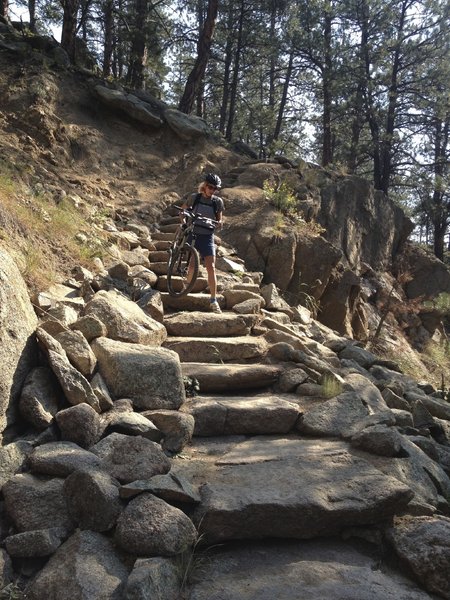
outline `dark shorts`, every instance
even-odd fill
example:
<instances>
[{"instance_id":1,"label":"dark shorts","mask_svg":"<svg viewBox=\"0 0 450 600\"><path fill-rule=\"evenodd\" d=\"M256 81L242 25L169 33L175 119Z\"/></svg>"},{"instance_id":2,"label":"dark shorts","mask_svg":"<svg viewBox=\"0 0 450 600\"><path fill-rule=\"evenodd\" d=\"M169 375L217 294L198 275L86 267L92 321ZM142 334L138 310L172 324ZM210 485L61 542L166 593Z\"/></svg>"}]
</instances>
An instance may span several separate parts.
<instances>
[{"instance_id":1,"label":"dark shorts","mask_svg":"<svg viewBox=\"0 0 450 600\"><path fill-rule=\"evenodd\" d=\"M205 234L207 235L200 234L196 234L194 242L191 238L190 242L197 250L202 258L209 256L215 256L215 251L214 238L213 234Z\"/></svg>"}]
</instances>

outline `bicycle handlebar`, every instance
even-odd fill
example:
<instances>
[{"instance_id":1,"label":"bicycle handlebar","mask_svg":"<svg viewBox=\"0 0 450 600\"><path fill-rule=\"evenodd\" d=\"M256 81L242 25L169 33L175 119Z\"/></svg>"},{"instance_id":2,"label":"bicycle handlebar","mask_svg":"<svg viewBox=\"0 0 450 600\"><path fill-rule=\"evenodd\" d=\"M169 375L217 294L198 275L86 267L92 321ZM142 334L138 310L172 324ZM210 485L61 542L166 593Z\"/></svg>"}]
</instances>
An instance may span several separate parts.
<instances>
[{"instance_id":1,"label":"bicycle handlebar","mask_svg":"<svg viewBox=\"0 0 450 600\"><path fill-rule=\"evenodd\" d=\"M187 217L195 221L198 221L200 225L202 221L203 222L207 224L211 224L216 225L220 223L220 222L213 219L210 219L194 213L179 206L175 206L173 207L180 210L180 215Z\"/></svg>"}]
</instances>

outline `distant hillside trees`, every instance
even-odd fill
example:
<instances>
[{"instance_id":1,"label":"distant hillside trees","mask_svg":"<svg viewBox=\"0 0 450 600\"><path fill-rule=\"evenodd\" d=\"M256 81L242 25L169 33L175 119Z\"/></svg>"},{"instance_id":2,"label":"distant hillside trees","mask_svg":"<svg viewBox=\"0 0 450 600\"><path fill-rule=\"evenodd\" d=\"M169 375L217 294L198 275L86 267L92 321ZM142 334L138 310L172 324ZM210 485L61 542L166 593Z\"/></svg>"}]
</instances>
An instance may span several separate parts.
<instances>
[{"instance_id":1,"label":"distant hillside trees","mask_svg":"<svg viewBox=\"0 0 450 600\"><path fill-rule=\"evenodd\" d=\"M203 117L230 142L241 140L251 146L261 158L282 153L311 160L371 179L376 187L411 208L417 220L428 225L428 238L437 257L444 258L450 225L449 173L450 55L450 5L444 0L256 0L62 0L16 0L28 4L31 22L42 32L57 24L62 30L62 44L74 60L78 54L75 39L80 37L97 61L104 76L114 78L131 88L146 88L183 111Z\"/></svg>"}]
</instances>

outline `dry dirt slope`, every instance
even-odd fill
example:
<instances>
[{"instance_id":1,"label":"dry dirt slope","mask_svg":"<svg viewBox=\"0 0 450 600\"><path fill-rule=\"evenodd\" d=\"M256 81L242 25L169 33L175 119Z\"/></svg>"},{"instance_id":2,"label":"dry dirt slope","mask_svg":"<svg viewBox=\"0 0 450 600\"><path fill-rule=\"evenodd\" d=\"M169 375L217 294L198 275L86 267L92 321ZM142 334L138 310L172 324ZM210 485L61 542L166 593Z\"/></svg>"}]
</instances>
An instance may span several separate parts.
<instances>
[{"instance_id":1,"label":"dry dirt slope","mask_svg":"<svg viewBox=\"0 0 450 600\"><path fill-rule=\"evenodd\" d=\"M128 211L144 211L140 214L150 223L157 219L162 204L173 197L174 192L181 194L193 189L200 175L205 169L223 172L229 167L236 165L241 159L216 142L204 140L193 142L183 141L166 125L157 130L138 124L125 116L108 111L95 100L88 87L93 77L83 72L50 66L43 54L29 50L21 56L0 47L0 174L2 178L0 192L3 209L12 196L16 195L15 203L34 202L37 195L55 203L65 195L72 195L85 201L88 207L94 205ZM2 214L0 224L4 229L3 243L13 248L23 243L20 224L11 223L11 214ZM60 255L60 268L64 271L71 259L60 246L53 248L50 229L48 239L41 235L36 243L44 254Z\"/></svg>"}]
</instances>

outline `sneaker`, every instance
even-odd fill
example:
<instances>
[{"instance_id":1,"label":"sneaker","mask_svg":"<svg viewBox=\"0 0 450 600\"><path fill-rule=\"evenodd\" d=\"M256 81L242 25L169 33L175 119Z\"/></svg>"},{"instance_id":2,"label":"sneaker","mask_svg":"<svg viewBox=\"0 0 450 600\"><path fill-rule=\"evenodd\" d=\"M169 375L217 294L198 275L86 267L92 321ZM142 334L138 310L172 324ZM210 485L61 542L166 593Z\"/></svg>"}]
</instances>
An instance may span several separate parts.
<instances>
[{"instance_id":1,"label":"sneaker","mask_svg":"<svg viewBox=\"0 0 450 600\"><path fill-rule=\"evenodd\" d=\"M216 299L210 301L210 310L213 312L217 313L221 313L222 312L220 307Z\"/></svg>"}]
</instances>

